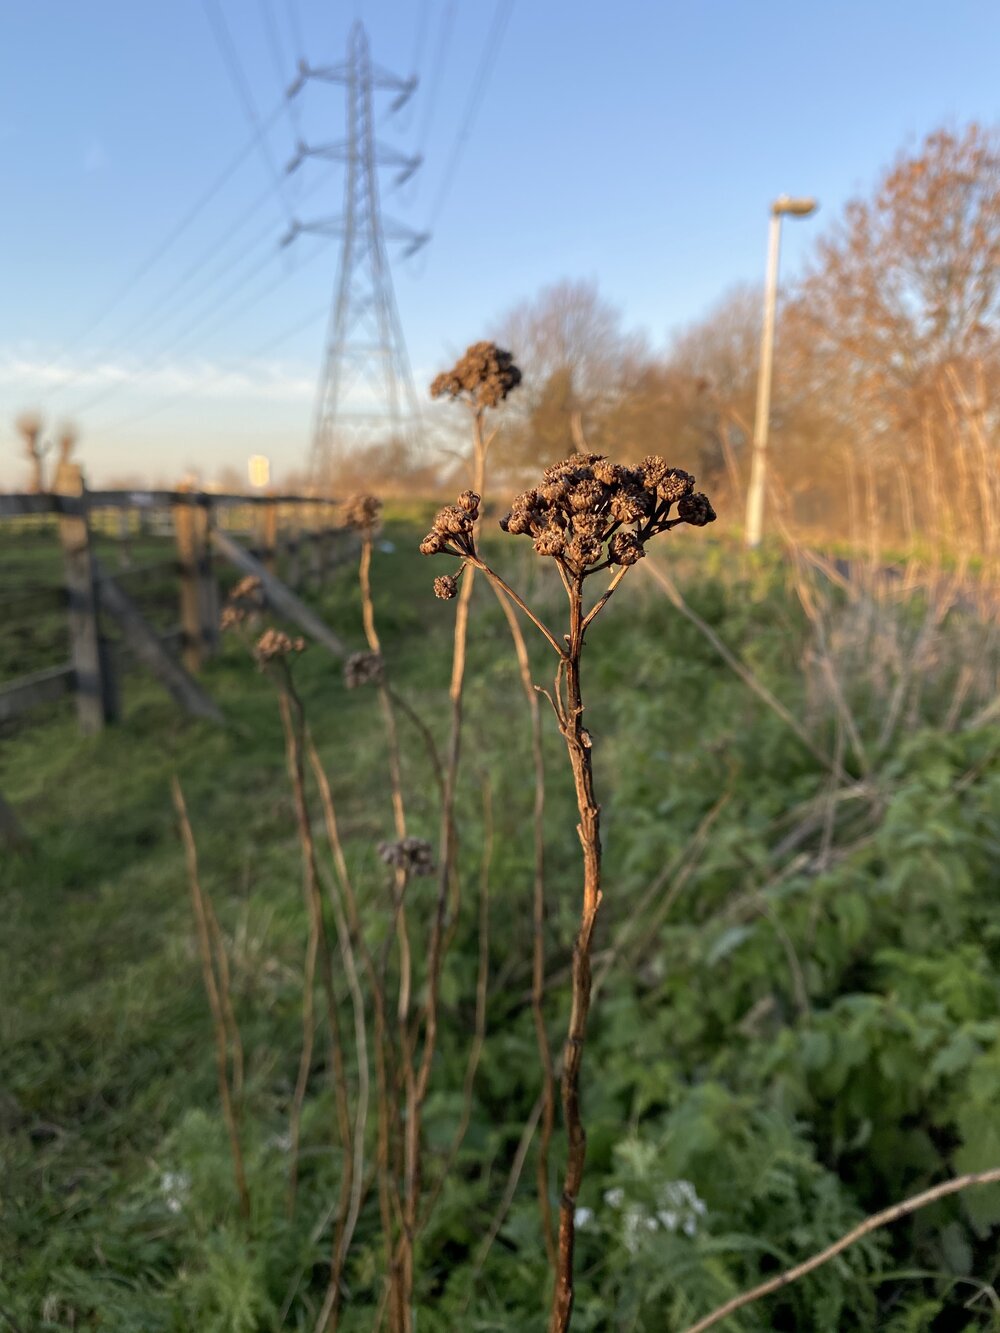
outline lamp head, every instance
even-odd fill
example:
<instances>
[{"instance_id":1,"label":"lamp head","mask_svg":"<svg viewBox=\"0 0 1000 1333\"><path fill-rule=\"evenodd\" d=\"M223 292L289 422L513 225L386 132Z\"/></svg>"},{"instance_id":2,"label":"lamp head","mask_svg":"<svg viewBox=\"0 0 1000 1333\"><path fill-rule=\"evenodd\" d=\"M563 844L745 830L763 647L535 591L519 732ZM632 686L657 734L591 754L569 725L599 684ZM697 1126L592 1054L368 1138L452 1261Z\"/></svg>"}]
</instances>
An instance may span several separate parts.
<instances>
[{"instance_id":1,"label":"lamp head","mask_svg":"<svg viewBox=\"0 0 1000 1333\"><path fill-rule=\"evenodd\" d=\"M793 198L782 194L772 205L772 216L787 215L799 217L807 217L816 211L819 205L815 199L806 197L802 198Z\"/></svg>"}]
</instances>

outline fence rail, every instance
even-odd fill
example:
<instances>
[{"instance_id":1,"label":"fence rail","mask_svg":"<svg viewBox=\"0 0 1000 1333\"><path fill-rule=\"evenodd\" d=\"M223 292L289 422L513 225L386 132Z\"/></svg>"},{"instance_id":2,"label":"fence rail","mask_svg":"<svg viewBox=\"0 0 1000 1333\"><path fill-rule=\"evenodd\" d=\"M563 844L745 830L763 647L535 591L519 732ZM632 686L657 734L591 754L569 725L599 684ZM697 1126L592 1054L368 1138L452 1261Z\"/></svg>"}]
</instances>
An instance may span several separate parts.
<instances>
[{"instance_id":1,"label":"fence rail","mask_svg":"<svg viewBox=\"0 0 1000 1333\"><path fill-rule=\"evenodd\" d=\"M344 651L338 640L295 595L306 581L320 587L329 570L343 558L344 534L336 500L302 495L236 495L190 490L87 490L79 467L64 463L57 473L54 492L41 494L0 494L0 524L24 519L51 534L61 555L61 586L2 589L0 603L67 617L71 660L28 671L0 685L0 723L72 693L81 727L94 734L119 715L119 676L126 658L149 668L179 704L195 715L219 718L218 709L195 678L205 660L218 650L219 559L240 570L258 572L272 606L309 627L336 656ZM147 588L164 589L173 583L171 629L154 630L134 598ZM133 543L143 537L171 539L172 553L133 560ZM99 540L110 538L118 553L117 568L107 559ZM109 621L116 625L124 652L119 652L107 633Z\"/></svg>"}]
</instances>

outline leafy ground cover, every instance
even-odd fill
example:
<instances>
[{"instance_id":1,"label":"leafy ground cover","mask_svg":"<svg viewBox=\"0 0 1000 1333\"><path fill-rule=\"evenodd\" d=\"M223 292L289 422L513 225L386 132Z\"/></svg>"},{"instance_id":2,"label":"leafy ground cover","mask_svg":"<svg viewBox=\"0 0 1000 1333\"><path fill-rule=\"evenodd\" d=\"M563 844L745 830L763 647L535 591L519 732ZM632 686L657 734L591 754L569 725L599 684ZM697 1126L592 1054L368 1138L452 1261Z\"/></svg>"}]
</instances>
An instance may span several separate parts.
<instances>
[{"instance_id":1,"label":"leafy ground cover","mask_svg":"<svg viewBox=\"0 0 1000 1333\"><path fill-rule=\"evenodd\" d=\"M597 944L598 991L583 1068L589 1146L579 1231L577 1330L680 1330L726 1297L824 1246L869 1213L951 1174L1000 1164L1000 731L994 723L951 735L914 724L864 782L839 785L785 724L748 691L693 626L637 571L629 595L611 603L588 647L589 713L605 830L607 896ZM24 1330L98 1329L126 1333L312 1329L324 1291L337 1172L327 1129L332 1112L320 1057L305 1110L298 1204L287 1216L288 1114L298 1059L306 907L274 693L235 643L203 677L228 716L225 730L188 722L140 676L127 678L124 724L89 742L78 737L69 705L2 741L0 786L33 835L34 849L0 864L0 1313ZM543 1330L547 1271L530 1156L502 1221L498 1211L540 1086L530 1008L532 787L529 726L503 619L483 586L474 601L460 821L464 906L443 982L443 1028L425 1120L429 1146L442 1163L459 1120L474 1000L484 784L493 795L488 1038L474 1086L471 1123L419 1248L417 1329ZM799 1284L735 1316L725 1328L910 1333L996 1327L1000 1190L985 1188L948 1199L867 1240ZM338 664L313 647L296 664L296 679L336 796L349 863L372 922L384 911L384 870L373 848L392 831L384 743L375 697L346 689ZM737 579L725 549L705 545L679 576L693 608L797 716L806 709L800 664L809 631L776 566ZM253 1219L240 1220L218 1099L211 1034L169 789L172 772L183 782L203 870L226 939L247 1065L244 1128ZM374 572L377 617L394 683L440 736L445 725L452 611L430 595L431 568L412 554L422 528L402 518L388 526ZM547 1006L554 1043L565 1026L565 979L579 890L574 803L558 735L547 731ZM380 1295L377 1211L367 1199L349 1265L344 1330L372 1329ZM430 765L418 734L404 731L404 771L413 833L438 837ZM351 569L341 569L315 604L347 641L361 647L359 598ZM414 881L412 913L429 912L434 890ZM817 741L833 752L833 724Z\"/></svg>"}]
</instances>

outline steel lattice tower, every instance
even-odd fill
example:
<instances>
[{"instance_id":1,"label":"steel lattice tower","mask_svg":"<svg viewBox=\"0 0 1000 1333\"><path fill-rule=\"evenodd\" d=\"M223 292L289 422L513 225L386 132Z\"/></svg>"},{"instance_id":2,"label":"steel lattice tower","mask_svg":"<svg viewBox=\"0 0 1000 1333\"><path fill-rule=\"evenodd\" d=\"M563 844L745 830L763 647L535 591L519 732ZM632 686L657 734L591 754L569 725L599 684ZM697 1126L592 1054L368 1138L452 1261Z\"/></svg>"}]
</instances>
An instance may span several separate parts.
<instances>
[{"instance_id":1,"label":"steel lattice tower","mask_svg":"<svg viewBox=\"0 0 1000 1333\"><path fill-rule=\"evenodd\" d=\"M319 381L310 456L310 477L314 484L328 488L337 463L351 447L395 439L412 445L420 414L393 291L386 242L402 242L409 256L429 238L381 215L378 167L397 167L397 185L411 176L421 161L383 144L375 138L373 105L375 91L396 92L390 111L397 111L413 93L417 79L403 79L371 63L367 36L360 22L354 22L349 35L347 60L332 67L312 68L300 61L299 74L287 94L294 97L310 79L347 87L347 139L313 148L301 142L287 170L295 170L308 156L345 162L344 208L340 216L306 223L295 221L284 241L288 244L302 231L341 237L342 243L336 287L330 317L324 364Z\"/></svg>"}]
</instances>

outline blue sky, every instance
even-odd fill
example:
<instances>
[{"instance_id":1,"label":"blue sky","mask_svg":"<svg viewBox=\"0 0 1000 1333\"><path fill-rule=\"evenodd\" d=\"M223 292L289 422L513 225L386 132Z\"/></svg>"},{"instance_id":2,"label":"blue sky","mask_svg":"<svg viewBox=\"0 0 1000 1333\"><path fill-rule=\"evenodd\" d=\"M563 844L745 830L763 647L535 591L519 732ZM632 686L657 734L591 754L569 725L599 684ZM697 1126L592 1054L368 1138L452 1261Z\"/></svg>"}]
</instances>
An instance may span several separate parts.
<instances>
[{"instance_id":1,"label":"blue sky","mask_svg":"<svg viewBox=\"0 0 1000 1333\"><path fill-rule=\"evenodd\" d=\"M791 276L851 196L866 193L895 155L941 125L996 121L1000 9L993 0L684 0L499 0L509 20L454 172L449 172L497 0L87 0L0 0L0 488L16 487L23 478L11 422L20 409L39 406L51 421L70 415L82 427L82 457L94 482L129 473L170 481L194 464L207 475L266 451L279 472L304 463L337 257L336 244L307 237L280 251L289 218L337 213L341 204L341 169L315 163L283 179L298 128L279 103L301 53L315 64L342 60L351 21L364 21L376 62L423 81L409 108L379 131L386 141L425 155L425 166L402 191L384 193L384 210L419 230L433 220L432 242L416 259L394 263L395 290L418 388L511 305L561 277L589 279L657 344L708 310L735 283L761 280L768 201L781 192L817 195L821 213L785 228L784 275ZM252 121L211 23L221 11L257 117L275 116L265 154L251 147L207 205L182 225L251 139ZM343 134L343 93L317 83L298 100L298 124L307 139L337 139Z\"/></svg>"}]
</instances>

